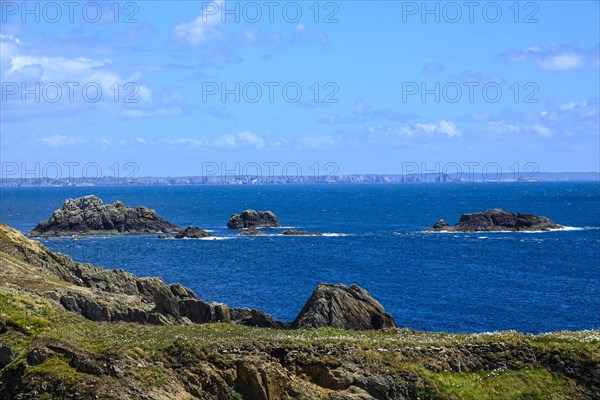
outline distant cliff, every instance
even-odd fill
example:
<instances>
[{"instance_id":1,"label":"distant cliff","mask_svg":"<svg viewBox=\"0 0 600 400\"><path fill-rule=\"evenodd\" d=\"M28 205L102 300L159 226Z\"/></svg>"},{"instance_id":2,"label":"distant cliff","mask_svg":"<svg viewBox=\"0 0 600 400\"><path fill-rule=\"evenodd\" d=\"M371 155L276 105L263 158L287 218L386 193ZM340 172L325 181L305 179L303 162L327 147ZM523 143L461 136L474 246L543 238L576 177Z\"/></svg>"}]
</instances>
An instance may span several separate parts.
<instances>
[{"instance_id":1,"label":"distant cliff","mask_svg":"<svg viewBox=\"0 0 600 400\"><path fill-rule=\"evenodd\" d=\"M513 172L491 177L480 174L470 174L466 171L461 174L430 173L416 174L353 174L317 176L312 175L292 176L262 176L240 175L189 176L173 177L141 177L121 178L109 177L75 178L33 178L3 177L0 181L0 186L9 187L83 186L123 186L172 185L248 185L289 184L393 184L416 183L468 183L491 182L600 182L600 173L593 172L538 173L531 175L514 176Z\"/></svg>"}]
</instances>

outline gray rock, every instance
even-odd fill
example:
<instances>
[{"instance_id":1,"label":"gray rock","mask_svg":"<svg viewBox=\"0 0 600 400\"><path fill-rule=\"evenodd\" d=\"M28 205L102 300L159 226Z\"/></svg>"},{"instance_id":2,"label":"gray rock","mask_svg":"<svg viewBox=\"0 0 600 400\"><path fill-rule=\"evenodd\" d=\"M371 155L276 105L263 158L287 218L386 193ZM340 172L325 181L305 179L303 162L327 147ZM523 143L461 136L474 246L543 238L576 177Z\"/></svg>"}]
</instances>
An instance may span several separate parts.
<instances>
[{"instance_id":1,"label":"gray rock","mask_svg":"<svg viewBox=\"0 0 600 400\"><path fill-rule=\"evenodd\" d=\"M463 214L460 219L453 227L442 220L438 221L433 227L426 229L426 231L474 232L479 231L532 231L558 229L563 228L547 217L524 213L518 213L501 209L491 209L484 211L475 213Z\"/></svg>"},{"instance_id":2,"label":"gray rock","mask_svg":"<svg viewBox=\"0 0 600 400\"><path fill-rule=\"evenodd\" d=\"M246 210L238 214L234 214L228 219L227 225L229 229L254 229L260 227L281 227L278 219L272 211L262 211Z\"/></svg>"},{"instance_id":3,"label":"gray rock","mask_svg":"<svg viewBox=\"0 0 600 400\"><path fill-rule=\"evenodd\" d=\"M12 362L16 355L16 354L11 347L5 346L1 344L0 345L0 369L4 368Z\"/></svg>"},{"instance_id":4,"label":"gray rock","mask_svg":"<svg viewBox=\"0 0 600 400\"><path fill-rule=\"evenodd\" d=\"M237 235L240 236L268 236L268 233L258 229L247 229L249 230L244 230L238 233Z\"/></svg>"},{"instance_id":5,"label":"gray rock","mask_svg":"<svg viewBox=\"0 0 600 400\"><path fill-rule=\"evenodd\" d=\"M179 301L179 311L181 316L186 317L192 321L192 322L200 324L214 322L230 322L231 320L228 307L224 304L220 303L208 303L198 299L183 299Z\"/></svg>"},{"instance_id":6,"label":"gray rock","mask_svg":"<svg viewBox=\"0 0 600 400\"><path fill-rule=\"evenodd\" d=\"M452 229L452 226L445 221L444 219L440 219L439 221L435 223L432 227L432 228L427 229L430 231L446 231Z\"/></svg>"},{"instance_id":7,"label":"gray rock","mask_svg":"<svg viewBox=\"0 0 600 400\"><path fill-rule=\"evenodd\" d=\"M270 315L259 310L246 308L231 308L230 311L231 320L241 325L268 328L281 329L286 328L288 324L276 320Z\"/></svg>"},{"instance_id":8,"label":"gray rock","mask_svg":"<svg viewBox=\"0 0 600 400\"><path fill-rule=\"evenodd\" d=\"M384 310L383 306L372 297L368 292L357 285L348 286L340 284L333 285L327 284L320 284L315 290L297 317L292 324L292 328L308 329L326 326L350 330L367 330L397 327L393 317Z\"/></svg>"},{"instance_id":9,"label":"gray rock","mask_svg":"<svg viewBox=\"0 0 600 400\"><path fill-rule=\"evenodd\" d=\"M201 228L189 226L173 237L177 239L186 238L200 238L211 237L210 233Z\"/></svg>"},{"instance_id":10,"label":"gray rock","mask_svg":"<svg viewBox=\"0 0 600 400\"><path fill-rule=\"evenodd\" d=\"M184 286L180 284L172 284L169 286L172 293L177 297L181 299L188 298L197 299L197 297L195 293L191 290Z\"/></svg>"},{"instance_id":11,"label":"gray rock","mask_svg":"<svg viewBox=\"0 0 600 400\"><path fill-rule=\"evenodd\" d=\"M293 236L320 236L323 235L319 232L315 232L301 231L293 229L291 229L280 232L280 235Z\"/></svg>"},{"instance_id":12,"label":"gray rock","mask_svg":"<svg viewBox=\"0 0 600 400\"><path fill-rule=\"evenodd\" d=\"M180 228L158 216L155 211L141 206L133 208L126 206L118 200L113 204L104 204L101 199L93 195L73 199L67 199L60 209L56 210L48 220L39 223L28 235L33 236L62 236L96 234L143 233L153 233L179 231Z\"/></svg>"}]
</instances>

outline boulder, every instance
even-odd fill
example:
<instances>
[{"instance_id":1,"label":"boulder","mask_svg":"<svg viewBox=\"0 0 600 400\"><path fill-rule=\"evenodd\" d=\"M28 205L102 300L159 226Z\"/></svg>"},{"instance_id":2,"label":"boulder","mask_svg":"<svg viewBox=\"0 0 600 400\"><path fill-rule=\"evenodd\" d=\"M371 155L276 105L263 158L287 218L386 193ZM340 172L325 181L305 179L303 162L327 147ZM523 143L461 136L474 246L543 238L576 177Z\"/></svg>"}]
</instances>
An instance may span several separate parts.
<instances>
[{"instance_id":1,"label":"boulder","mask_svg":"<svg viewBox=\"0 0 600 400\"><path fill-rule=\"evenodd\" d=\"M563 227L557 224L548 217L525 213L519 213L501 209L492 209L484 211L475 213L463 214L458 222L452 227L443 220L438 221L434 226L425 230L428 231L470 232L484 231L533 231L559 229Z\"/></svg>"},{"instance_id":2,"label":"boulder","mask_svg":"<svg viewBox=\"0 0 600 400\"><path fill-rule=\"evenodd\" d=\"M444 219L440 219L439 221L435 223L432 227L432 228L427 229L430 231L447 231L453 228L452 227L452 226L445 221Z\"/></svg>"},{"instance_id":3,"label":"boulder","mask_svg":"<svg viewBox=\"0 0 600 400\"><path fill-rule=\"evenodd\" d=\"M232 321L242 325L249 326L267 328L282 329L287 327L287 324L275 319L270 315L259 310L247 308L230 308L230 314Z\"/></svg>"},{"instance_id":4,"label":"boulder","mask_svg":"<svg viewBox=\"0 0 600 400\"><path fill-rule=\"evenodd\" d=\"M234 214L228 219L227 225L229 229L254 229L260 227L281 227L278 219L272 211L262 211L246 210L238 214Z\"/></svg>"},{"instance_id":5,"label":"boulder","mask_svg":"<svg viewBox=\"0 0 600 400\"><path fill-rule=\"evenodd\" d=\"M137 234L179 231L180 228L158 216L154 210L141 206L133 208L126 206L118 200L113 204L104 204L101 199L93 195L72 199L67 199L63 204L60 209L56 210L48 220L41 222L28 234L32 236L40 236L44 237L98 234L112 234L133 233Z\"/></svg>"},{"instance_id":6,"label":"boulder","mask_svg":"<svg viewBox=\"0 0 600 400\"><path fill-rule=\"evenodd\" d=\"M312 294L292 324L292 328L303 329L309 329L323 327L332 327L350 330L366 330L392 328L397 326L392 316L384 311L383 306L372 297L368 292L357 285L348 286L341 284L320 284Z\"/></svg>"},{"instance_id":7,"label":"boulder","mask_svg":"<svg viewBox=\"0 0 600 400\"><path fill-rule=\"evenodd\" d=\"M0 369L4 368L12 362L16 355L16 354L12 348L4 345L0 344Z\"/></svg>"},{"instance_id":8,"label":"boulder","mask_svg":"<svg viewBox=\"0 0 600 400\"><path fill-rule=\"evenodd\" d=\"M195 293L190 289L180 284L172 284L169 286L172 293L177 297L181 299L188 298L197 299L197 297Z\"/></svg>"},{"instance_id":9,"label":"boulder","mask_svg":"<svg viewBox=\"0 0 600 400\"><path fill-rule=\"evenodd\" d=\"M210 303L197 299L187 298L189 299L182 299L178 301L180 315L187 318L193 322L200 324L214 322L230 322L230 317L228 308L225 304L217 303Z\"/></svg>"},{"instance_id":10,"label":"boulder","mask_svg":"<svg viewBox=\"0 0 600 400\"><path fill-rule=\"evenodd\" d=\"M188 226L188 227L181 231L173 237L177 238L175 239L188 238L200 238L211 237L210 233L201 228L197 227Z\"/></svg>"}]
</instances>

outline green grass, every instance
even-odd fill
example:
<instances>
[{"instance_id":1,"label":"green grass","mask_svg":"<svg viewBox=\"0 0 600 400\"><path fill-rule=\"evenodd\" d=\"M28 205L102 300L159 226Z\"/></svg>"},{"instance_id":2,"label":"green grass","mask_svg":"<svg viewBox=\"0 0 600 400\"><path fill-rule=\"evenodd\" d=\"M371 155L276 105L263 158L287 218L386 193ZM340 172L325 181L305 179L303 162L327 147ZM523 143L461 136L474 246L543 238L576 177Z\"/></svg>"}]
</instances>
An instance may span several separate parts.
<instances>
[{"instance_id":1,"label":"green grass","mask_svg":"<svg viewBox=\"0 0 600 400\"><path fill-rule=\"evenodd\" d=\"M461 373L451 372L433 373L420 366L413 366L413 370L418 372L426 381L436 389L442 399L453 400L528 400L558 398L572 398L576 390L573 382L561 376L542 369L524 369L513 371L503 371L499 370L470 373Z\"/></svg>"},{"instance_id":2,"label":"green grass","mask_svg":"<svg viewBox=\"0 0 600 400\"><path fill-rule=\"evenodd\" d=\"M126 323L96 323L69 312L58 305L34 295L10 289L0 289L0 319L7 323L10 331L0 337L3 343L14 348L22 357L28 347L44 341L58 341L96 357L106 355L128 364L126 375L150 387L161 388L174 379L173 372L164 368L168 353L189 358L190 364L202 361L207 354L222 365L228 365L231 359L224 349L264 343L289 346L299 350L315 346L350 347L355 348L351 361L371 370L411 373L426 383L426 389L420 398L493 400L565 398L576 391L575 382L561 375L530 365L520 369L472 372L450 372L441 366L436 373L421 365L430 361L435 364L438 360L422 353L432 347L457 348L462 346L503 342L508 345L525 346L547 353L567 355L572 359L600 360L600 331L563 332L534 336L511 332L503 332L468 335L418 332L406 329L362 332L354 332L331 328L290 331L247 327L223 323L182 326L155 326ZM41 376L52 376L68 384L95 377L79 372L69 365L68 360L61 356L53 356L37 366L29 368L27 373ZM337 356L319 355L319 362L326 364L344 363ZM232 398L240 398L238 393L231 393Z\"/></svg>"},{"instance_id":3,"label":"green grass","mask_svg":"<svg viewBox=\"0 0 600 400\"><path fill-rule=\"evenodd\" d=\"M51 376L69 385L75 384L81 381L84 377L88 377L88 375L79 372L69 364L69 362L64 356L54 356L49 358L40 364L32 367L29 371L31 374L43 376Z\"/></svg>"}]
</instances>

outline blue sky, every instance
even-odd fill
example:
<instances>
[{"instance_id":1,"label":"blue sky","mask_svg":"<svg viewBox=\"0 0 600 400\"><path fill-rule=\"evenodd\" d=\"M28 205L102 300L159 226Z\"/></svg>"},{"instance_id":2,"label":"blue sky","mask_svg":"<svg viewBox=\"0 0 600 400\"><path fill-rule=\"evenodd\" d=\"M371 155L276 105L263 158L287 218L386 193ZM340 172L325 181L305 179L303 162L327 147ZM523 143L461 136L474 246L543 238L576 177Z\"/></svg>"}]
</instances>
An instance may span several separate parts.
<instances>
[{"instance_id":1,"label":"blue sky","mask_svg":"<svg viewBox=\"0 0 600 400\"><path fill-rule=\"evenodd\" d=\"M505 172L533 163L541 171L599 171L600 155L599 67L600 9L597 1L483 2L428 2L374 1L237 2L153 1L129 2L1 2L1 155L3 177L40 174L65 175L70 168L78 176L87 164L107 175L132 173L139 176L202 175L209 164L241 172L247 165L271 165L277 175L287 163L300 166L304 174L313 174L315 166L327 173L402 173L408 163L433 171L452 164L479 170L494 162Z\"/></svg>"}]
</instances>

